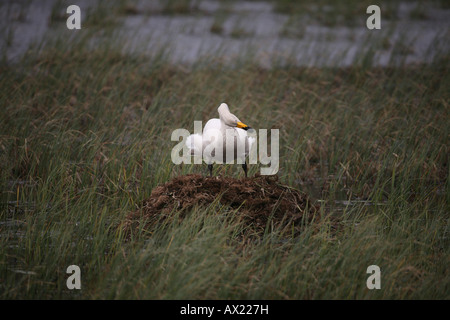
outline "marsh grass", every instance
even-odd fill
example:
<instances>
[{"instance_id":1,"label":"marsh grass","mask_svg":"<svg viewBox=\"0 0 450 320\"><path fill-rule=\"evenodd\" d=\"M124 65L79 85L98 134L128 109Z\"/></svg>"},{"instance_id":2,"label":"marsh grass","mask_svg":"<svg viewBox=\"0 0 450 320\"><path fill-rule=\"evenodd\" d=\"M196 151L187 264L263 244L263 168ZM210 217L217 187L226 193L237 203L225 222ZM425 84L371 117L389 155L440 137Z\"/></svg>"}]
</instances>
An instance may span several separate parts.
<instances>
[{"instance_id":1,"label":"marsh grass","mask_svg":"<svg viewBox=\"0 0 450 320\"><path fill-rule=\"evenodd\" d=\"M217 63L196 65L189 69L171 65L160 55L152 58L122 53L121 48L98 39L95 49L89 40L95 32L95 27L89 35L68 44L57 39L28 54L19 65L2 64L0 72L0 218L0 297L4 299L42 298L103 299L448 299L450 290L449 273L449 125L449 59L445 58L426 65L377 68L363 61L351 68L306 68L282 67L266 70L250 63L229 67ZM321 207L321 218L304 224L300 235L268 225L264 232L252 233L237 211L214 203L205 208L195 208L183 220L173 211L173 219L163 221L151 229L140 229L129 240L118 227L129 212L135 210L156 186L178 175L206 171L206 167L192 165L174 166L169 153L176 142L169 140L175 128L185 128L192 132L194 120L206 120L217 115L216 107L224 100L243 121L255 128L280 128L280 182L310 193ZM82 290L72 291L66 288L67 267L73 264L80 266L82 273ZM368 290L366 268L374 264L381 267L382 290ZM240 166L216 166L215 173L241 178ZM259 173L260 165L252 165L249 174Z\"/></svg>"}]
</instances>

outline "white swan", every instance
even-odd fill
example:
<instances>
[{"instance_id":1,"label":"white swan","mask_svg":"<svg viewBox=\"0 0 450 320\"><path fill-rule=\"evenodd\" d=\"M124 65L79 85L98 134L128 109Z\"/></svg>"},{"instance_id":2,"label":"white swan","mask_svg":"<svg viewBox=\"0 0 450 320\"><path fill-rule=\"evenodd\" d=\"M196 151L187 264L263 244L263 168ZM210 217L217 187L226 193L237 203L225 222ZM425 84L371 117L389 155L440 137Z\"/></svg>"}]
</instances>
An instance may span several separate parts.
<instances>
[{"instance_id":1,"label":"white swan","mask_svg":"<svg viewBox=\"0 0 450 320\"><path fill-rule=\"evenodd\" d=\"M202 135L198 134L193 134L188 137L186 141L186 146L190 149L191 155L203 156L203 160L208 164L209 173L212 177L212 171L213 163L234 163L234 160L241 164L247 178L247 167L246 158L256 138L247 136L247 130L252 129L240 121L235 115L230 112L227 104L223 103L218 107L218 111L220 119L214 118L209 120L205 125L203 129Z\"/></svg>"}]
</instances>

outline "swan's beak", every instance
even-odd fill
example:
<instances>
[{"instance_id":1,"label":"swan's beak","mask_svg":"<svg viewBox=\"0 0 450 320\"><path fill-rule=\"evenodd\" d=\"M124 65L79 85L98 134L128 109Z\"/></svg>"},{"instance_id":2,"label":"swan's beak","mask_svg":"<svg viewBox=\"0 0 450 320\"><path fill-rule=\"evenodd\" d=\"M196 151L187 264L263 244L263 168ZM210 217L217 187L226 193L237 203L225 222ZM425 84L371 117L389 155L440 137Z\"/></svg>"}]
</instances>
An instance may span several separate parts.
<instances>
[{"instance_id":1,"label":"swan's beak","mask_svg":"<svg viewBox=\"0 0 450 320\"><path fill-rule=\"evenodd\" d=\"M245 124L241 122L237 122L237 128L242 128L240 129L247 130L252 128L250 127Z\"/></svg>"}]
</instances>

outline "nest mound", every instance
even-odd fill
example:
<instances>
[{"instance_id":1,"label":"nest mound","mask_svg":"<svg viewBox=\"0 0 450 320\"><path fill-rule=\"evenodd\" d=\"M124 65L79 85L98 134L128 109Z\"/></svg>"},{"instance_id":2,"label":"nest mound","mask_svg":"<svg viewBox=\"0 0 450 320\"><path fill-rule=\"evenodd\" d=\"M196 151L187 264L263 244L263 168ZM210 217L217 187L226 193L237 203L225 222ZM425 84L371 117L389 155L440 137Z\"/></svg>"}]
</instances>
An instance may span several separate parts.
<instances>
[{"instance_id":1,"label":"nest mound","mask_svg":"<svg viewBox=\"0 0 450 320\"><path fill-rule=\"evenodd\" d=\"M314 206L306 195L297 190L279 183L277 176L266 176L256 175L250 178L238 179L227 177L207 177L197 174L190 174L176 177L164 184L154 188L149 198L144 200L141 207L127 216L124 227L128 231L137 227L136 222L144 220L151 221L156 221L166 217L170 217L173 211L177 210L185 212L197 206L206 206L217 200L222 204L234 209L247 221L257 227L264 227L269 219L275 223L288 222L298 226L304 217L309 221L318 208Z\"/></svg>"}]
</instances>

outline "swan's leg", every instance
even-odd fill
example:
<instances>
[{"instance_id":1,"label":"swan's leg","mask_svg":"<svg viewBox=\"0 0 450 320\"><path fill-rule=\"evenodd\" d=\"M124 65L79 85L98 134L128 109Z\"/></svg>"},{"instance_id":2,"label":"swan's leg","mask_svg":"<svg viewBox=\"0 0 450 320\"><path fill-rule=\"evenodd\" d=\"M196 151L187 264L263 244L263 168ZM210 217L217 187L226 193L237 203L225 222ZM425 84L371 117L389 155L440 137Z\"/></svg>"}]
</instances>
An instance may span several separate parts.
<instances>
[{"instance_id":1,"label":"swan's leg","mask_svg":"<svg viewBox=\"0 0 450 320\"><path fill-rule=\"evenodd\" d=\"M212 171L213 165L212 164L208 164L208 168L210 177L212 177Z\"/></svg>"},{"instance_id":2,"label":"swan's leg","mask_svg":"<svg viewBox=\"0 0 450 320\"><path fill-rule=\"evenodd\" d=\"M242 167L245 173L245 177L247 177L247 166L246 159L245 161L242 165Z\"/></svg>"}]
</instances>

